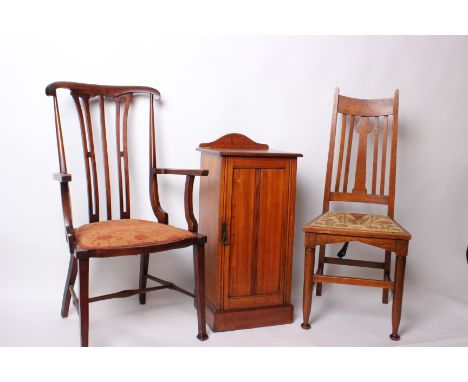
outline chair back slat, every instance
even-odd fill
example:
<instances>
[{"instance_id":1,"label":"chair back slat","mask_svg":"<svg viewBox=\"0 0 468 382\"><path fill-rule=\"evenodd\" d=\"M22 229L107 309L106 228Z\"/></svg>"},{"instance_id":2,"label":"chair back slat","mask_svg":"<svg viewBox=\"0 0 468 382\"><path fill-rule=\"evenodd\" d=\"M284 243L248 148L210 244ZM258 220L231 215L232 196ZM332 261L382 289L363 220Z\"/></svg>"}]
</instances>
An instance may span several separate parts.
<instances>
[{"instance_id":1,"label":"chair back slat","mask_svg":"<svg viewBox=\"0 0 468 382\"><path fill-rule=\"evenodd\" d=\"M344 147L346 130L347 116L346 114L342 114L341 117L342 121L341 134L340 142L339 155L339 159L338 163L336 179L335 186L335 192L339 191L340 184L342 172L343 161Z\"/></svg>"},{"instance_id":2,"label":"chair back slat","mask_svg":"<svg viewBox=\"0 0 468 382\"><path fill-rule=\"evenodd\" d=\"M324 212L328 211L330 201L387 204L389 216L393 213L394 194L395 184L398 104L398 91L395 91L394 98L365 100L341 96L337 88L335 95L327 170L324 198ZM336 127L336 121L341 116L341 130L338 135ZM388 136L391 132L392 138L390 154L388 148ZM335 176L333 193L330 189L333 176ZM335 142L336 136L340 141L335 150ZM337 164L334 163L334 155L337 149ZM387 169L387 161L390 161L390 170ZM377 187L380 183L380 189L377 195ZM388 185L386 181L388 172ZM383 121L383 127L381 123L381 117ZM390 116L392 122L390 127ZM354 173L354 183L352 178Z\"/></svg>"},{"instance_id":3,"label":"chair back slat","mask_svg":"<svg viewBox=\"0 0 468 382\"><path fill-rule=\"evenodd\" d=\"M116 107L116 114L115 118L118 183L120 208L120 219L130 218L130 186L128 140L129 114L131 105L134 99L134 94L143 94L149 96L150 102L150 165L156 166L156 159L154 115L154 101L160 97L159 92L154 88L138 86L114 86L94 85L69 82L55 82L46 87L46 94L54 98L54 112L59 163L61 173L67 173L67 166L57 92L58 89L69 89L78 115L85 166L86 182L88 201L89 222L96 222L100 220L99 189L96 155L95 139L92 120L93 110L98 109L100 126L96 133L100 134L102 150L102 160L105 189L106 210L103 214L108 220L112 220L111 183L109 157L109 149L106 119L106 97L114 100ZM151 172L150 190L151 197L156 196L156 202L151 199L159 211L158 220L168 222L167 214L162 210L159 201L157 186L157 175Z\"/></svg>"},{"instance_id":4,"label":"chair back slat","mask_svg":"<svg viewBox=\"0 0 468 382\"><path fill-rule=\"evenodd\" d=\"M381 167L381 173L380 190L380 194L384 196L385 186L386 164L387 152L387 147L388 125L388 116L384 116L383 138L382 145Z\"/></svg>"},{"instance_id":5,"label":"chair back slat","mask_svg":"<svg viewBox=\"0 0 468 382\"><path fill-rule=\"evenodd\" d=\"M99 221L99 197L94 148L91 120L88 115L89 111L89 96L81 94L75 90L71 92L77 112L80 126L82 140L82 144L87 182L88 206L90 223ZM86 121L83 115L83 109L82 102L85 105Z\"/></svg>"},{"instance_id":6,"label":"chair back slat","mask_svg":"<svg viewBox=\"0 0 468 382\"><path fill-rule=\"evenodd\" d=\"M129 181L128 158L128 148L127 144L128 130L128 115L129 109L132 99L132 94L127 94L116 98L116 131L117 153L118 171L119 195L120 215L121 219L126 219L130 217L130 196ZM125 101L123 115L123 119L121 116L121 104Z\"/></svg>"},{"instance_id":7,"label":"chair back slat","mask_svg":"<svg viewBox=\"0 0 468 382\"><path fill-rule=\"evenodd\" d=\"M379 135L379 118L377 115L374 120L374 135L373 148L374 146L373 155L373 162L372 183L372 194L376 194L377 172L378 157Z\"/></svg>"},{"instance_id":8,"label":"chair back slat","mask_svg":"<svg viewBox=\"0 0 468 382\"><path fill-rule=\"evenodd\" d=\"M355 116L353 115L352 114L350 121L350 126L349 130L347 147L346 162L344 178L343 185L343 191L347 193L347 190L349 175L350 162L352 145L355 120Z\"/></svg>"},{"instance_id":9,"label":"chair back slat","mask_svg":"<svg viewBox=\"0 0 468 382\"><path fill-rule=\"evenodd\" d=\"M109 164L107 143L106 120L105 115L105 111L104 96L100 94L99 99L100 120L101 128L101 136L102 148L104 171L105 180L106 198L106 205L107 219L110 220L112 219L112 213L111 192L110 179Z\"/></svg>"}]
</instances>

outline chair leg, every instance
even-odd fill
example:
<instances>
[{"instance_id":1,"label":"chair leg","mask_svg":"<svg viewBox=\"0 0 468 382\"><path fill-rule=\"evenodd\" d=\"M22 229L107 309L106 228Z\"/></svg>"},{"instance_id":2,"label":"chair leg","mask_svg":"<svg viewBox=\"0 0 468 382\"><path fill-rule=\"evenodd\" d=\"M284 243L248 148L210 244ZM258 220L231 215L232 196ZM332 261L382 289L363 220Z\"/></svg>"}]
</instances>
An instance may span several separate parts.
<instances>
[{"instance_id":1,"label":"chair leg","mask_svg":"<svg viewBox=\"0 0 468 382\"><path fill-rule=\"evenodd\" d=\"M404 282L406 260L406 256L402 256L397 253L395 268L394 292L393 296L392 317L392 333L390 334L390 338L395 341L399 341L400 337L398 333L400 323L402 307L402 302Z\"/></svg>"},{"instance_id":2,"label":"chair leg","mask_svg":"<svg viewBox=\"0 0 468 382\"><path fill-rule=\"evenodd\" d=\"M300 326L304 329L310 329L311 327L309 320L311 310L313 293L313 278L315 258L315 247L307 247L305 250L304 277L303 294L303 322Z\"/></svg>"},{"instance_id":3,"label":"chair leg","mask_svg":"<svg viewBox=\"0 0 468 382\"><path fill-rule=\"evenodd\" d=\"M205 267L204 244L198 244L193 246L194 269L195 287L195 304L197 312L198 328L198 333L197 338L201 341L207 340L208 336L206 332L205 302Z\"/></svg>"},{"instance_id":4,"label":"chair leg","mask_svg":"<svg viewBox=\"0 0 468 382\"><path fill-rule=\"evenodd\" d=\"M386 278L386 276L390 276L391 260L391 251L386 250L385 253L384 272L384 281ZM384 304L388 304L389 289L383 289L382 296L382 303Z\"/></svg>"},{"instance_id":5,"label":"chair leg","mask_svg":"<svg viewBox=\"0 0 468 382\"><path fill-rule=\"evenodd\" d=\"M142 254L140 258L140 263L139 284L139 288L141 289L146 288L147 282L147 278L149 262L149 254ZM146 293L143 293L139 294L139 301L142 305L146 303Z\"/></svg>"},{"instance_id":6,"label":"chair leg","mask_svg":"<svg viewBox=\"0 0 468 382\"><path fill-rule=\"evenodd\" d=\"M77 272L77 260L72 253L70 256L69 266L65 285L64 290L62 302L61 315L64 318L68 316L69 312L70 303L71 297L71 293L69 289L70 286L74 286L76 280Z\"/></svg>"},{"instance_id":7,"label":"chair leg","mask_svg":"<svg viewBox=\"0 0 468 382\"><path fill-rule=\"evenodd\" d=\"M79 294L80 318L81 340L81 347L88 347L89 319L89 304L88 300L89 296L89 259L79 259Z\"/></svg>"},{"instance_id":8,"label":"chair leg","mask_svg":"<svg viewBox=\"0 0 468 382\"><path fill-rule=\"evenodd\" d=\"M318 267L317 274L323 274L324 270L325 258L325 250L326 246L325 245L321 245L320 247L319 254L319 262ZM317 283L316 286L316 296L321 296L322 294L322 283Z\"/></svg>"}]
</instances>

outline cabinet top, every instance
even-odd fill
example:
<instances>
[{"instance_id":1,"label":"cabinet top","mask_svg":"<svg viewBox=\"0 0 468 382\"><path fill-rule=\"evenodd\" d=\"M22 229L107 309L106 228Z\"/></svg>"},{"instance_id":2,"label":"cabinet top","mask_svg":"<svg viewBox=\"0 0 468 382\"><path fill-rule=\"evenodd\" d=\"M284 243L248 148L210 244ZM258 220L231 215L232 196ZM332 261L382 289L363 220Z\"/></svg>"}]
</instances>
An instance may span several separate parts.
<instances>
[{"instance_id":1,"label":"cabinet top","mask_svg":"<svg viewBox=\"0 0 468 382\"><path fill-rule=\"evenodd\" d=\"M232 133L223 136L215 141L207 143L201 143L197 149L199 151L215 154L222 156L244 156L267 157L302 157L303 155L299 153L291 153L270 149L268 145L255 142L246 136L238 133Z\"/></svg>"}]
</instances>

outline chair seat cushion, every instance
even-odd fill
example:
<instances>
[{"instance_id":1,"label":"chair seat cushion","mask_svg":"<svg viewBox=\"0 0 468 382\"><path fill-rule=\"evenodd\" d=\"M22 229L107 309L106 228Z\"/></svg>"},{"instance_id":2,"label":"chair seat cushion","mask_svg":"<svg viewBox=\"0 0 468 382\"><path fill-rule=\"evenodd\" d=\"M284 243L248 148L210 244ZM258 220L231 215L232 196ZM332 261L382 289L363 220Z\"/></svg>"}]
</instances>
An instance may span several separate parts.
<instances>
[{"instance_id":1,"label":"chair seat cushion","mask_svg":"<svg viewBox=\"0 0 468 382\"><path fill-rule=\"evenodd\" d=\"M365 236L366 235L405 239L409 239L411 235L393 219L387 216L371 214L340 212L327 212L323 214L316 219L307 224L304 228L304 232L312 232L333 234L333 233Z\"/></svg>"},{"instance_id":2,"label":"chair seat cushion","mask_svg":"<svg viewBox=\"0 0 468 382\"><path fill-rule=\"evenodd\" d=\"M80 248L90 250L121 248L119 247L147 246L173 242L191 238L196 235L192 232L171 226L150 221L131 219L123 219L121 220L112 220L86 224L76 229L76 238Z\"/></svg>"}]
</instances>

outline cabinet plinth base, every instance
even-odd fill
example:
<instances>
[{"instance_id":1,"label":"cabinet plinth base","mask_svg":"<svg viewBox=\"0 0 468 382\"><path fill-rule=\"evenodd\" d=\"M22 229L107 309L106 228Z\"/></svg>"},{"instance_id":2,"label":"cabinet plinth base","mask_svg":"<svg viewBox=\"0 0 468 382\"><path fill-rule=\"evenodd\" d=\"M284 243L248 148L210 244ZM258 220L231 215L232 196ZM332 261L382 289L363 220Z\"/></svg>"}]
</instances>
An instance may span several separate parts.
<instances>
[{"instance_id":1,"label":"cabinet plinth base","mask_svg":"<svg viewBox=\"0 0 468 382\"><path fill-rule=\"evenodd\" d=\"M289 324L293 322L293 305L290 304L284 305L242 309L222 311L214 311L208 303L206 309L207 322L212 331L217 332L260 327L284 324Z\"/></svg>"}]
</instances>

